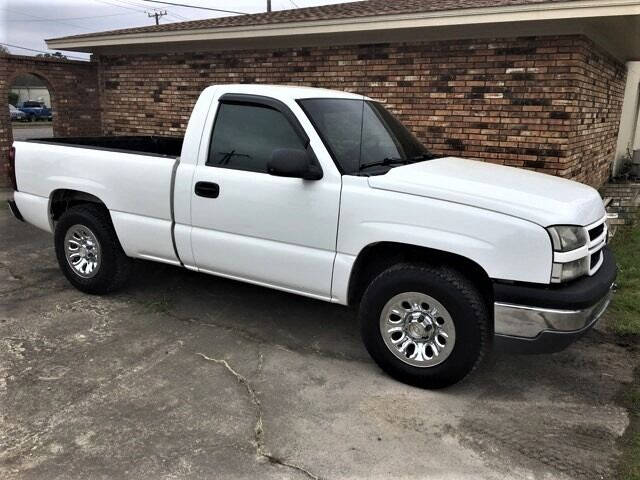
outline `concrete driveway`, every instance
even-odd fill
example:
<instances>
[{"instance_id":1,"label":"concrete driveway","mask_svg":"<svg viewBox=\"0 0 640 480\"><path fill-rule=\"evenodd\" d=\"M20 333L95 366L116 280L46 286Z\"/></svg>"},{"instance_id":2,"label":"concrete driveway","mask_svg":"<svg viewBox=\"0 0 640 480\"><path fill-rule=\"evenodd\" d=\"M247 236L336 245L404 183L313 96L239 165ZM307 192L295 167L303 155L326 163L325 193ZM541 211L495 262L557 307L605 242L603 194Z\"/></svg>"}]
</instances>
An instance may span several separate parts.
<instances>
[{"instance_id":1,"label":"concrete driveway","mask_svg":"<svg viewBox=\"0 0 640 480\"><path fill-rule=\"evenodd\" d=\"M53 128L51 122L34 122L32 123L16 124L12 125L12 131L14 140L25 140L31 138L48 138L53 136Z\"/></svg>"},{"instance_id":2,"label":"concrete driveway","mask_svg":"<svg viewBox=\"0 0 640 480\"><path fill-rule=\"evenodd\" d=\"M551 356L496 356L468 381L443 391L424 391L401 384L384 375L369 358L360 341L353 310L158 264L139 262L131 286L122 293L104 297L87 296L71 288L57 268L51 236L12 219L3 204L0 217L0 479L112 478L409 479L581 479L612 478L618 451L616 443L628 424L627 412L614 401L623 383L631 381L634 358L599 329L565 352Z\"/></svg>"}]
</instances>

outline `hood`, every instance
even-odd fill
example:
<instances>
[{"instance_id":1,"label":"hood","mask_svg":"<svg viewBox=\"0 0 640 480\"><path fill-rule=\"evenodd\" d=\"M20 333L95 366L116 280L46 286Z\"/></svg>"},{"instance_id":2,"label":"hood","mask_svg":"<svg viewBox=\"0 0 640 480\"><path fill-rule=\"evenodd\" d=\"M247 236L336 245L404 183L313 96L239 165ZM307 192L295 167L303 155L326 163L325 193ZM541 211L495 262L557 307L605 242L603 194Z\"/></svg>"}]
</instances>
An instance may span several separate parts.
<instances>
[{"instance_id":1,"label":"hood","mask_svg":"<svg viewBox=\"0 0 640 480\"><path fill-rule=\"evenodd\" d=\"M453 157L447 157L394 168L384 175L368 177L369 184L372 188L416 195L463 204L525 219L545 227L558 224L586 226L602 218L605 213L602 199L596 190L580 183L549 175L511 167Z\"/></svg>"}]
</instances>

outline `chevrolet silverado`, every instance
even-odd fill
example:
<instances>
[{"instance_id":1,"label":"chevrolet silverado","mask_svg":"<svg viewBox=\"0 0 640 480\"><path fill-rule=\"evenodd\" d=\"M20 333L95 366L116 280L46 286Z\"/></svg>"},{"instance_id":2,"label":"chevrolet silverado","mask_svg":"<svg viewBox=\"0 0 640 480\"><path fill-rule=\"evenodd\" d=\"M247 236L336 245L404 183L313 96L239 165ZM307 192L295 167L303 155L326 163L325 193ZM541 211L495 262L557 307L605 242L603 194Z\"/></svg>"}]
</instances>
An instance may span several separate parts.
<instances>
[{"instance_id":1,"label":"chevrolet silverado","mask_svg":"<svg viewBox=\"0 0 640 480\"><path fill-rule=\"evenodd\" d=\"M616 274L615 260L607 245L606 215L601 197L593 188L568 180L526 170L453 157L436 158L379 102L359 95L322 89L259 85L222 85L205 88L195 105L183 137L137 136L35 139L15 142L9 155L14 194L9 206L16 217L54 234L55 249L62 272L75 287L90 294L104 294L125 285L133 258L152 260L358 308L362 337L371 356L386 372L402 381L429 389L454 384L472 371L493 346L520 353L559 351L591 328L607 308Z\"/></svg>"}]
</instances>

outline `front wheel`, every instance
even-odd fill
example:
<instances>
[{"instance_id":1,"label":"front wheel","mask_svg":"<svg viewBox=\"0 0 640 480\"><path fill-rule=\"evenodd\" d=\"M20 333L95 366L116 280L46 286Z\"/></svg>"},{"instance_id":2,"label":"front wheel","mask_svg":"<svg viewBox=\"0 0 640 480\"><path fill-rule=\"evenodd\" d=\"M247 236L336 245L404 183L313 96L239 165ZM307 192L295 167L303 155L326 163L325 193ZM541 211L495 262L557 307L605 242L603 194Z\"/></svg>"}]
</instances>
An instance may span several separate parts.
<instances>
[{"instance_id":1,"label":"front wheel","mask_svg":"<svg viewBox=\"0 0 640 480\"><path fill-rule=\"evenodd\" d=\"M400 381L423 388L442 388L458 382L475 369L490 348L491 340L488 310L484 299L474 284L456 270L443 266L401 264L390 268L376 277L365 291L360 307L361 333L366 347L372 357L384 371Z\"/></svg>"},{"instance_id":2,"label":"front wheel","mask_svg":"<svg viewBox=\"0 0 640 480\"><path fill-rule=\"evenodd\" d=\"M128 279L131 269L131 261L125 254L118 239L107 210L103 207L97 205L87 204L73 207L62 214L56 226L55 233L55 246L57 259L61 269L71 284L81 291L92 294L104 294L118 289L124 285Z\"/></svg>"}]
</instances>

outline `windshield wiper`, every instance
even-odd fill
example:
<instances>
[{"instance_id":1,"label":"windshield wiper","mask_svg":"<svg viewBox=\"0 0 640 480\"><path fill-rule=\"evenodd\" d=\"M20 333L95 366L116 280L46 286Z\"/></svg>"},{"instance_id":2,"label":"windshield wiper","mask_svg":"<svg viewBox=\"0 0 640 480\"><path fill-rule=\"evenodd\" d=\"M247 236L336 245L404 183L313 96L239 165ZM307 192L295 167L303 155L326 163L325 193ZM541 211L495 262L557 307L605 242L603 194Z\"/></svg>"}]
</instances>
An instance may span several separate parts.
<instances>
[{"instance_id":1,"label":"windshield wiper","mask_svg":"<svg viewBox=\"0 0 640 480\"><path fill-rule=\"evenodd\" d=\"M372 167L383 166L400 165L412 163L414 161L411 159L405 159L394 157L388 157L380 161L373 162L361 164L359 167L359 171Z\"/></svg>"},{"instance_id":2,"label":"windshield wiper","mask_svg":"<svg viewBox=\"0 0 640 480\"><path fill-rule=\"evenodd\" d=\"M417 161L430 160L437 158L437 156L431 153L427 152L411 157L411 160L417 162Z\"/></svg>"}]
</instances>

